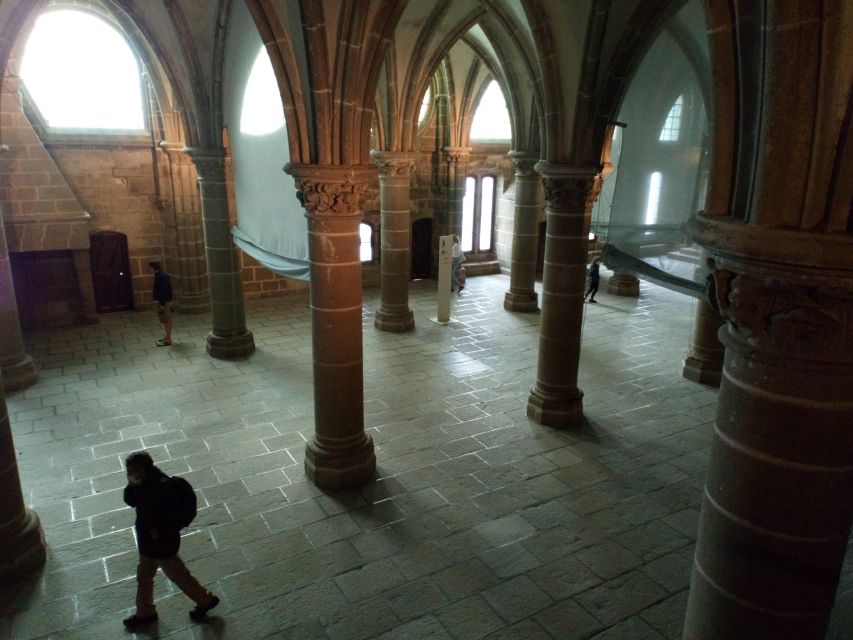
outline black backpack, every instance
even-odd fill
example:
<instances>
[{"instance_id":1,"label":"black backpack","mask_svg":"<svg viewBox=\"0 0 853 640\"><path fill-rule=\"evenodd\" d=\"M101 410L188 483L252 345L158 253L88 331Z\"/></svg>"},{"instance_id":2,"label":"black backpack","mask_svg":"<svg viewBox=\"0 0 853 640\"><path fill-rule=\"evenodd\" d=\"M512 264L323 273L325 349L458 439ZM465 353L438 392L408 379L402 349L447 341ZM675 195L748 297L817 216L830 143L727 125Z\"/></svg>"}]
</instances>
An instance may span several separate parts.
<instances>
[{"instance_id":1,"label":"black backpack","mask_svg":"<svg viewBox=\"0 0 853 640\"><path fill-rule=\"evenodd\" d=\"M197 515L197 497L191 484L184 478L177 476L171 476L168 481L173 495L172 516L172 520L178 529L188 527Z\"/></svg>"}]
</instances>

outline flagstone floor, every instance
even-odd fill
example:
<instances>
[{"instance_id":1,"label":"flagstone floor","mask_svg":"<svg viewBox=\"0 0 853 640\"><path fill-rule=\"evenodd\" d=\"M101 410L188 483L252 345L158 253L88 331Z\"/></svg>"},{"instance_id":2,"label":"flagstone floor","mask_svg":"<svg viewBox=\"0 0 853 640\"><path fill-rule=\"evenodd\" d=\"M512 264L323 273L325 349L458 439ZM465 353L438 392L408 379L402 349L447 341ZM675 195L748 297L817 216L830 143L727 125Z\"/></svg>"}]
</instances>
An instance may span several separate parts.
<instances>
[{"instance_id":1,"label":"flagstone floor","mask_svg":"<svg viewBox=\"0 0 853 640\"><path fill-rule=\"evenodd\" d=\"M122 505L123 455L145 447L167 473L185 475L198 490L201 510L183 540L182 554L191 568L224 601L207 623L197 626L188 620L189 601L158 575L159 625L136 636L184 639L419 639L433 638L652 640L680 638L717 391L682 379L681 362L689 343L694 301L644 282L639 300L608 296L604 279L598 305L586 305L581 373L588 428L562 431L536 425L525 417L525 399L535 376L538 316L506 313L502 308L506 276L474 278L454 302L452 324L434 325L434 282L411 285L417 331L406 335L384 334L372 328L379 292L365 291L365 422L377 446L378 479L359 490L325 494L305 480L302 464L304 442L312 432L311 340L306 296L250 302L247 320L256 337L257 353L235 362L213 360L204 353L207 316L176 316L176 344L169 349L154 346L160 330L152 313L105 314L99 325L40 331L27 336L28 348L42 371L38 384L8 398L25 496L44 524L50 555L43 572L22 584L0 586L0 639L77 638L84 640L128 638L119 621L133 607L135 559L131 511ZM848 640L853 623L853 572L847 564L829 637Z\"/></svg>"}]
</instances>

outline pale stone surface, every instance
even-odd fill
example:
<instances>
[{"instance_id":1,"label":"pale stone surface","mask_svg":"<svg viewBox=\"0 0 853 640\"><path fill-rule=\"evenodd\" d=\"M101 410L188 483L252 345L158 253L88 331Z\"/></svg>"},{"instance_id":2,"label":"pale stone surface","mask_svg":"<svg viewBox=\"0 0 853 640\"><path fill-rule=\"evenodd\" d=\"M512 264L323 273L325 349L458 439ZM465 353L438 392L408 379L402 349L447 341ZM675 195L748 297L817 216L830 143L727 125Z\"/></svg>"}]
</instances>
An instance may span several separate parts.
<instances>
[{"instance_id":1,"label":"pale stone surface","mask_svg":"<svg viewBox=\"0 0 853 640\"><path fill-rule=\"evenodd\" d=\"M689 342L691 300L643 282L643 307L627 297L587 310L580 373L589 428L561 431L535 424L524 416L526 396L535 375L538 316L505 313L502 308L507 277L473 278L454 312L459 321L443 329L421 321L412 335L364 331L366 428L377 444L378 478L358 489L326 494L305 480L301 457L313 431L308 311L303 301L287 299L248 304L259 350L248 361L222 362L204 355L207 316L186 317L180 344L166 353L152 345L160 327L146 314L109 314L100 325L37 332L26 339L40 369L38 384L7 397L25 498L42 519L50 552L45 572L14 589L0 588L0 637L106 639L119 637L120 617L131 609L135 565L131 512L121 503L121 458L129 451L146 446L164 467L187 476L200 492L199 515L182 544L189 564L224 600L210 626L190 629L187 599L158 576L159 631L163 638L548 638L681 638L694 540L717 391L682 379L680 360ZM843 578L829 640L845 639L852 592L849 567ZM434 309L429 283L413 284L410 302L418 320ZM379 292L368 292L363 323L371 328ZM478 448L448 446L460 440L477 441ZM64 405L50 399L68 395Z\"/></svg>"}]
</instances>

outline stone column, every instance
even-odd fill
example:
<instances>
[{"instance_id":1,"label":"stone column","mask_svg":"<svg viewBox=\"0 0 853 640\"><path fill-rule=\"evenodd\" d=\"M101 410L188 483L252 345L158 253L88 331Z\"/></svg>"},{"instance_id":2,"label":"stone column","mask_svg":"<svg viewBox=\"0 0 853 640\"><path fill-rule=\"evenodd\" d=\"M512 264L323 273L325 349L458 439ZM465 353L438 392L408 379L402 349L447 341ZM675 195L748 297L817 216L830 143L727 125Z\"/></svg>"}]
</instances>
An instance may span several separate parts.
<instances>
[{"instance_id":1,"label":"stone column","mask_svg":"<svg viewBox=\"0 0 853 640\"><path fill-rule=\"evenodd\" d=\"M43 533L37 515L25 507L18 471L16 453L12 437L10 422L2 384L0 384L0 487L4 487L0 495L0 577L4 585L34 571L44 563L46 556L46 549Z\"/></svg>"},{"instance_id":2,"label":"stone column","mask_svg":"<svg viewBox=\"0 0 853 640\"><path fill-rule=\"evenodd\" d=\"M509 311L526 312L534 312L538 310L537 300L538 296L534 289L538 248L539 224L539 178L533 168L539 156L520 151L510 151L509 155L515 168L515 199L510 281L510 287L504 298L504 308Z\"/></svg>"},{"instance_id":3,"label":"stone column","mask_svg":"<svg viewBox=\"0 0 853 640\"><path fill-rule=\"evenodd\" d=\"M3 328L0 332L0 366L6 391L20 390L34 384L37 379L37 372L32 359L25 351L18 312L4 225L0 216L0 324Z\"/></svg>"},{"instance_id":4,"label":"stone column","mask_svg":"<svg viewBox=\"0 0 853 640\"><path fill-rule=\"evenodd\" d=\"M372 439L364 430L363 401L362 294L359 229L368 180L376 172L374 167L303 165L289 163L284 170L295 179L297 194L308 219L314 391L315 433L306 446L305 470L308 477L319 487L335 489L363 484L374 475L376 464Z\"/></svg>"},{"instance_id":5,"label":"stone column","mask_svg":"<svg viewBox=\"0 0 853 640\"><path fill-rule=\"evenodd\" d=\"M727 322L719 335L726 349L715 432L701 518L684 637L693 639L718 638L772 640L823 638L832 608L853 517L853 394L853 277L840 271L830 274L818 268L779 267L777 262L758 263L747 258L717 254L715 275L718 303ZM831 253L829 235L822 240L790 244L802 252L812 248Z\"/></svg>"},{"instance_id":6,"label":"stone column","mask_svg":"<svg viewBox=\"0 0 853 640\"><path fill-rule=\"evenodd\" d=\"M639 297L640 288L638 279L634 274L619 272L614 272L609 280L607 290L608 294L627 297Z\"/></svg>"},{"instance_id":7,"label":"stone column","mask_svg":"<svg viewBox=\"0 0 853 640\"><path fill-rule=\"evenodd\" d=\"M717 335L720 327L725 323L719 313L704 299L699 299L697 305L692 339L690 349L685 359L683 371L683 377L696 382L719 387L720 383L725 350Z\"/></svg>"},{"instance_id":8,"label":"stone column","mask_svg":"<svg viewBox=\"0 0 853 640\"><path fill-rule=\"evenodd\" d=\"M160 142L160 146L166 154L168 161L170 186L172 198L171 206L175 231L175 252L177 260L176 286L177 308L181 313L194 314L204 313L210 310L210 300L207 283L207 274L205 262L205 244L202 229L202 218L196 170L190 157L183 150L185 146L181 143Z\"/></svg>"},{"instance_id":9,"label":"stone column","mask_svg":"<svg viewBox=\"0 0 853 640\"><path fill-rule=\"evenodd\" d=\"M534 167L544 178L547 223L537 379L528 399L527 415L539 423L559 427L579 426L582 422L582 391L576 386L579 362L589 223L592 204L596 195L598 167L540 162Z\"/></svg>"},{"instance_id":10,"label":"stone column","mask_svg":"<svg viewBox=\"0 0 853 640\"><path fill-rule=\"evenodd\" d=\"M465 193L465 184L471 151L471 147L443 147L443 151L447 169L447 207L445 224L439 226L438 235L461 234L462 216L462 206ZM439 264L435 260L435 265Z\"/></svg>"},{"instance_id":11,"label":"stone column","mask_svg":"<svg viewBox=\"0 0 853 640\"><path fill-rule=\"evenodd\" d=\"M381 223L381 306L375 316L375 328L391 332L406 332L414 329L414 316L408 304L408 288L411 264L410 241L411 232L410 213L410 183L415 153L390 152L374 150L370 154L379 167Z\"/></svg>"},{"instance_id":12,"label":"stone column","mask_svg":"<svg viewBox=\"0 0 853 640\"><path fill-rule=\"evenodd\" d=\"M186 152L190 155L196 167L200 189L212 317L212 329L207 338L207 351L211 356L219 358L236 358L253 352L255 347L252 333L246 328L245 307L237 249L232 242L224 170L224 150L188 148Z\"/></svg>"}]
</instances>

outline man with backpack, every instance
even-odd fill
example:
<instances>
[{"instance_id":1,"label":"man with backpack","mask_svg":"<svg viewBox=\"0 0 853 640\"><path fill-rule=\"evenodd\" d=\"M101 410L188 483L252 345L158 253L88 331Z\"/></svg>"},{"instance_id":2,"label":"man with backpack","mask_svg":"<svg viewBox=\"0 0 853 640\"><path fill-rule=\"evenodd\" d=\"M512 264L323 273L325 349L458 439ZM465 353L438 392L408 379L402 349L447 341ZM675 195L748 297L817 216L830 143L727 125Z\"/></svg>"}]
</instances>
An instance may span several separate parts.
<instances>
[{"instance_id":1,"label":"man with backpack","mask_svg":"<svg viewBox=\"0 0 853 640\"><path fill-rule=\"evenodd\" d=\"M136 509L135 531L139 553L139 563L137 569L137 581L136 612L122 621L127 628L132 629L155 621L159 618L153 601L153 582L158 568L197 605L190 613L192 620L201 620L208 612L219 604L220 600L197 581L191 574L178 554L180 543L180 529L189 525L196 513L196 498L191 486L182 478L166 476L155 464L147 452L142 451L130 454L125 461L128 483L124 491L124 500L127 505Z\"/></svg>"}]
</instances>

